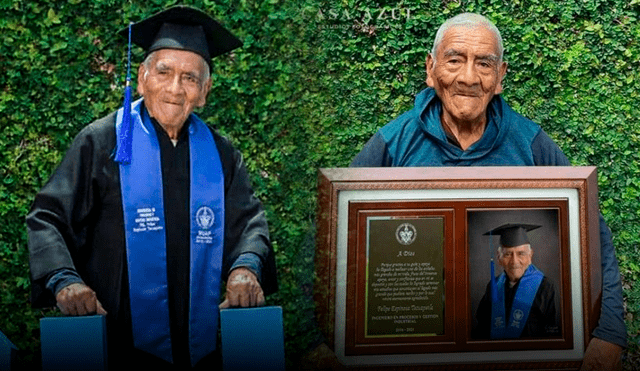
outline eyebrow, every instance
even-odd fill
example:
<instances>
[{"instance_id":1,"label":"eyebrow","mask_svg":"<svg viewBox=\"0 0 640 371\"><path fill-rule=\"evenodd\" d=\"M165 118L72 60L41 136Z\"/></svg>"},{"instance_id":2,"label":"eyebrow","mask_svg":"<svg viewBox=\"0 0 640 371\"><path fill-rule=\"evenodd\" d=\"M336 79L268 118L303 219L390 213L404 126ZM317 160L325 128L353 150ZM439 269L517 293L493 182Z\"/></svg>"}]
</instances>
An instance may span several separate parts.
<instances>
[{"instance_id":1,"label":"eyebrow","mask_svg":"<svg viewBox=\"0 0 640 371\"><path fill-rule=\"evenodd\" d=\"M461 56L466 56L466 53L463 52L455 49L449 49L444 52L444 56L446 57ZM499 61L499 57L497 55L493 54L485 54L483 55L479 55L475 58L477 59L484 60L488 60L493 62L497 62Z\"/></svg>"},{"instance_id":2,"label":"eyebrow","mask_svg":"<svg viewBox=\"0 0 640 371\"><path fill-rule=\"evenodd\" d=\"M446 57L459 56L463 56L466 54L456 49L449 49L444 52L444 56Z\"/></svg>"},{"instance_id":3,"label":"eyebrow","mask_svg":"<svg viewBox=\"0 0 640 371\"><path fill-rule=\"evenodd\" d=\"M162 61L158 61L155 65L154 67L159 70L167 70L172 68L170 67Z\"/></svg>"},{"instance_id":4,"label":"eyebrow","mask_svg":"<svg viewBox=\"0 0 640 371\"><path fill-rule=\"evenodd\" d=\"M488 54L486 55L479 55L475 58L477 59L484 60L488 60L494 62L498 62L499 59L497 55L493 54Z\"/></svg>"},{"instance_id":5,"label":"eyebrow","mask_svg":"<svg viewBox=\"0 0 640 371\"><path fill-rule=\"evenodd\" d=\"M169 70L173 71L173 68L162 61L158 61L154 67L158 70ZM185 75L195 78L200 81L202 80L202 79L200 71L188 71L183 73Z\"/></svg>"}]
</instances>

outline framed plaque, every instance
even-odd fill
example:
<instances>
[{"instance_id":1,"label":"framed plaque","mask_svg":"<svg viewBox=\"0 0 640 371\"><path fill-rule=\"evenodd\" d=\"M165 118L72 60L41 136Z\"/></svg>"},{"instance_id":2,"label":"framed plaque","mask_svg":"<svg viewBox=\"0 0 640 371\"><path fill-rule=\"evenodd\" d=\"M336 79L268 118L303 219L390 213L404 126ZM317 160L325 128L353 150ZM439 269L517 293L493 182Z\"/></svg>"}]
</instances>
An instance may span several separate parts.
<instances>
[{"instance_id":1,"label":"framed plaque","mask_svg":"<svg viewBox=\"0 0 640 371\"><path fill-rule=\"evenodd\" d=\"M599 319L601 286L596 167L440 167L436 168L344 168L320 169L315 297L319 324L340 362L354 368L386 368L391 366L412 369L578 369L591 333ZM503 251L499 231L505 227L523 226L530 250L529 262L525 264ZM510 278L521 268L529 272L518 281ZM535 275L540 277L534 284L529 281ZM500 306L508 311L498 316ZM498 332L502 322L507 332Z\"/></svg>"}]
</instances>

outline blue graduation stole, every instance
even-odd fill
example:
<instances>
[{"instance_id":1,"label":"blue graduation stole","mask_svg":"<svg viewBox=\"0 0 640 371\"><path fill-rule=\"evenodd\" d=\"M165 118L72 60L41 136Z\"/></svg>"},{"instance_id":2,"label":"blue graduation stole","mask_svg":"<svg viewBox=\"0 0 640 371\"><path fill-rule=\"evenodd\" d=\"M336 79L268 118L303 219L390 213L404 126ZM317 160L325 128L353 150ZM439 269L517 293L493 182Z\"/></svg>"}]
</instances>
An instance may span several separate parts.
<instances>
[{"instance_id":1,"label":"blue graduation stole","mask_svg":"<svg viewBox=\"0 0 640 371\"><path fill-rule=\"evenodd\" d=\"M146 115L141 115L141 99L131 105L131 163L121 162L119 167L122 196L128 267L133 337L135 347L155 355L169 362L173 361L171 344L167 277L165 220L164 215L162 173L159 144L154 126ZM189 346L192 366L216 348L219 297L224 233L224 180L220 159L211 131L196 115L192 114L188 120L190 155L190 269ZM126 135L122 119L123 109L119 109L116 120L116 132L119 146Z\"/></svg>"},{"instance_id":2,"label":"blue graduation stole","mask_svg":"<svg viewBox=\"0 0 640 371\"><path fill-rule=\"evenodd\" d=\"M514 298L509 317L505 319L505 289L506 275L504 272L498 277L497 284L497 301L492 301L491 328L491 333L490 337L493 339L510 338L519 338L527 321L533 301L544 276L532 263L521 278Z\"/></svg>"}]
</instances>

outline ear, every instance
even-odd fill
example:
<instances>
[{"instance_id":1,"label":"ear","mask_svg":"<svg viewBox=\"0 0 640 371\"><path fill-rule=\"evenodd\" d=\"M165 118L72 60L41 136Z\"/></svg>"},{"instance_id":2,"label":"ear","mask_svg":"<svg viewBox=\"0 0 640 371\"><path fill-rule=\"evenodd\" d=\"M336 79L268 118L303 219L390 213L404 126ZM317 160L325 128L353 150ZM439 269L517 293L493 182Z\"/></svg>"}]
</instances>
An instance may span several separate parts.
<instances>
[{"instance_id":1,"label":"ear","mask_svg":"<svg viewBox=\"0 0 640 371\"><path fill-rule=\"evenodd\" d=\"M137 91L140 96L144 96L144 75L146 71L146 70L143 63L139 64L137 80L138 82L137 87Z\"/></svg>"},{"instance_id":2,"label":"ear","mask_svg":"<svg viewBox=\"0 0 640 371\"><path fill-rule=\"evenodd\" d=\"M435 82L433 76L434 65L434 61L433 57L431 53L429 53L426 58L425 64L427 77L426 82L429 87L435 87Z\"/></svg>"},{"instance_id":3,"label":"ear","mask_svg":"<svg viewBox=\"0 0 640 371\"><path fill-rule=\"evenodd\" d=\"M503 87L502 83L507 71L508 63L503 61L501 65L498 68L498 83L496 86L494 93L496 95L500 94L503 90Z\"/></svg>"},{"instance_id":4,"label":"ear","mask_svg":"<svg viewBox=\"0 0 640 371\"><path fill-rule=\"evenodd\" d=\"M196 107L200 108L204 106L206 104L206 100L207 98L212 85L212 81L211 76L204 84L202 88L202 93L197 103Z\"/></svg>"}]
</instances>

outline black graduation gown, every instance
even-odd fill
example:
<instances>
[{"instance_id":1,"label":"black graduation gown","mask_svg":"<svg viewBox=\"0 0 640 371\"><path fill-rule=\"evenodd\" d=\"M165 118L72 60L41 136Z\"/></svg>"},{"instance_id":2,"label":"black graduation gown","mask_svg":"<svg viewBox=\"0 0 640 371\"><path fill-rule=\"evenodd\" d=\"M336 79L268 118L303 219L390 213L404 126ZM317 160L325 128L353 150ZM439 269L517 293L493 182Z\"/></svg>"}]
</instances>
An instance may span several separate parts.
<instances>
[{"instance_id":1,"label":"black graduation gown","mask_svg":"<svg viewBox=\"0 0 640 371\"><path fill-rule=\"evenodd\" d=\"M32 304L37 307L55 306L55 298L45 287L47 275L61 268L69 268L77 271L85 283L95 291L107 314L110 363L115 353L129 352L132 347L131 322L129 307L128 278L123 213L118 164L112 160L116 141L115 128L115 112L83 128L73 142L62 162L46 184L36 196L27 220L32 288ZM171 327L174 349L174 357L186 361L188 350L187 335L189 264L189 159L188 131L184 130L175 149L167 134L155 123L161 150L167 241L167 256ZM223 168L225 184L225 234L222 273L224 281L232 264L241 253L252 252L261 258L263 265L260 281L266 296L277 290L275 259L269 239L267 222L260 202L254 195L241 155L227 140L212 130Z\"/></svg>"},{"instance_id":2,"label":"black graduation gown","mask_svg":"<svg viewBox=\"0 0 640 371\"><path fill-rule=\"evenodd\" d=\"M545 275L537 291L526 323L521 334L520 338L527 338L538 337L542 338L561 335L556 319L555 290L553 284L549 281ZM472 333L472 337L478 339L486 339L490 338L491 311L491 287L490 282L487 285L485 293L481 300L476 313L477 325ZM505 284L505 314L509 315L513 301L519 282L512 288L508 288L509 284Z\"/></svg>"}]
</instances>

